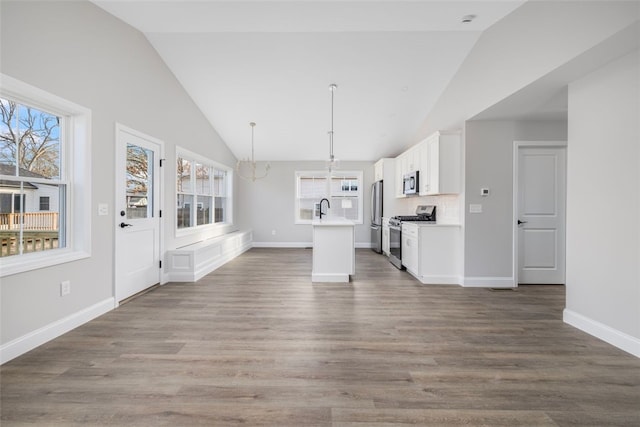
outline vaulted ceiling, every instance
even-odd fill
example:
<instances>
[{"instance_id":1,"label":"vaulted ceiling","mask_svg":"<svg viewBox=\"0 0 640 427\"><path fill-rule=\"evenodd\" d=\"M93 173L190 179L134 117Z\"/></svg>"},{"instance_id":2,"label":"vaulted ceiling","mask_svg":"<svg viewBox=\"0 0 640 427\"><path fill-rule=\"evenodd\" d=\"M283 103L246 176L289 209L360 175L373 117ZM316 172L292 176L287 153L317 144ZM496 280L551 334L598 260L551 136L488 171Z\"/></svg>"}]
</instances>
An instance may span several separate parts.
<instances>
[{"instance_id":1,"label":"vaulted ceiling","mask_svg":"<svg viewBox=\"0 0 640 427\"><path fill-rule=\"evenodd\" d=\"M255 154L257 160L325 160L328 156L331 97L328 85L336 83L334 110L335 154L339 160L373 160L387 156L394 156L411 143L411 139L484 30L523 4L525 0L495 1L472 0L454 1L289 0L285 1L261 0L248 1L198 0L123 1L93 0L95 4L139 30L144 34L206 117L238 158L248 158L251 147L251 122L255 122ZM472 22L461 22L466 15L476 15Z\"/></svg>"}]
</instances>

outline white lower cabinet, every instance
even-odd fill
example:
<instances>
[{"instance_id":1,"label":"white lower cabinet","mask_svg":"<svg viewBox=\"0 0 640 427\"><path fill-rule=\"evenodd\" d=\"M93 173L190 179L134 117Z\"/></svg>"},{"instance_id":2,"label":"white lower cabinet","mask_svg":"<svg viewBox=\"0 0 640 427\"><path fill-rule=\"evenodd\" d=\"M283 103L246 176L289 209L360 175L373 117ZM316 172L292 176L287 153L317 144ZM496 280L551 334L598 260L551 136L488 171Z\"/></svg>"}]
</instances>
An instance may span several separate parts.
<instances>
[{"instance_id":1,"label":"white lower cabinet","mask_svg":"<svg viewBox=\"0 0 640 427\"><path fill-rule=\"evenodd\" d=\"M415 223L402 223L402 242L402 263L411 274L424 284L460 284L460 226L456 225L431 224L427 225L419 225Z\"/></svg>"},{"instance_id":2,"label":"white lower cabinet","mask_svg":"<svg viewBox=\"0 0 640 427\"><path fill-rule=\"evenodd\" d=\"M382 250L383 254L388 256L390 253L390 240L389 227L389 223L387 218L383 218L382 221Z\"/></svg>"},{"instance_id":3,"label":"white lower cabinet","mask_svg":"<svg viewBox=\"0 0 640 427\"><path fill-rule=\"evenodd\" d=\"M420 255L418 238L418 234L419 227L413 224L402 223L401 240L401 254L403 266L409 271L415 275L419 274L419 255Z\"/></svg>"}]
</instances>

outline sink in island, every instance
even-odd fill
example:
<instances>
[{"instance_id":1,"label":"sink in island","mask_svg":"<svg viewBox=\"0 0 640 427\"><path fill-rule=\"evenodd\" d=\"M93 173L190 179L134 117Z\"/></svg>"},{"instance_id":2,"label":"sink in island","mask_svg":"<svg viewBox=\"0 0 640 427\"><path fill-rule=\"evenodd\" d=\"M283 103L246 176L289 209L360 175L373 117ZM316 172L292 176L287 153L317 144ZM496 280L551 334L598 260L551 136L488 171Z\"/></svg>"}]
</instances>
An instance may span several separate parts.
<instances>
[{"instance_id":1,"label":"sink in island","mask_svg":"<svg viewBox=\"0 0 640 427\"><path fill-rule=\"evenodd\" d=\"M349 282L351 275L355 274L355 243L354 222L341 218L324 218L312 221L313 235L312 278L312 282Z\"/></svg>"}]
</instances>

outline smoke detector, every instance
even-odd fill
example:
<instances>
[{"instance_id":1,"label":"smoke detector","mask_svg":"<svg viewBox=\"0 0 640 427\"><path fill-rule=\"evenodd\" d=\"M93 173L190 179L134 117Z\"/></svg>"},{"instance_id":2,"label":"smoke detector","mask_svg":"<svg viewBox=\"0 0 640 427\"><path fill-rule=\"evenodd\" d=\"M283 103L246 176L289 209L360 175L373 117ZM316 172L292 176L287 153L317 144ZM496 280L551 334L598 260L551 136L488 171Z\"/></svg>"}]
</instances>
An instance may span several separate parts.
<instances>
[{"instance_id":1,"label":"smoke detector","mask_svg":"<svg viewBox=\"0 0 640 427\"><path fill-rule=\"evenodd\" d=\"M473 21L476 17L476 15L470 14L471 15L467 15L463 16L461 22L464 23L469 23Z\"/></svg>"}]
</instances>

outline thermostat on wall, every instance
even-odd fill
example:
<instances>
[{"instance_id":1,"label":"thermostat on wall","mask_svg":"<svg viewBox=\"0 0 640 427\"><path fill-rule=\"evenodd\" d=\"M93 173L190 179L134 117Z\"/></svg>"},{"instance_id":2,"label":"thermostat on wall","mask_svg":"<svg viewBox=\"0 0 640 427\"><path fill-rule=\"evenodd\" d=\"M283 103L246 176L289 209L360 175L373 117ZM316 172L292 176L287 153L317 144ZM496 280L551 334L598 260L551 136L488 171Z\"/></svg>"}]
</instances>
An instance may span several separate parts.
<instances>
[{"instance_id":1,"label":"thermostat on wall","mask_svg":"<svg viewBox=\"0 0 640 427\"><path fill-rule=\"evenodd\" d=\"M490 192L489 188L481 188L481 196L487 196L491 193Z\"/></svg>"}]
</instances>

